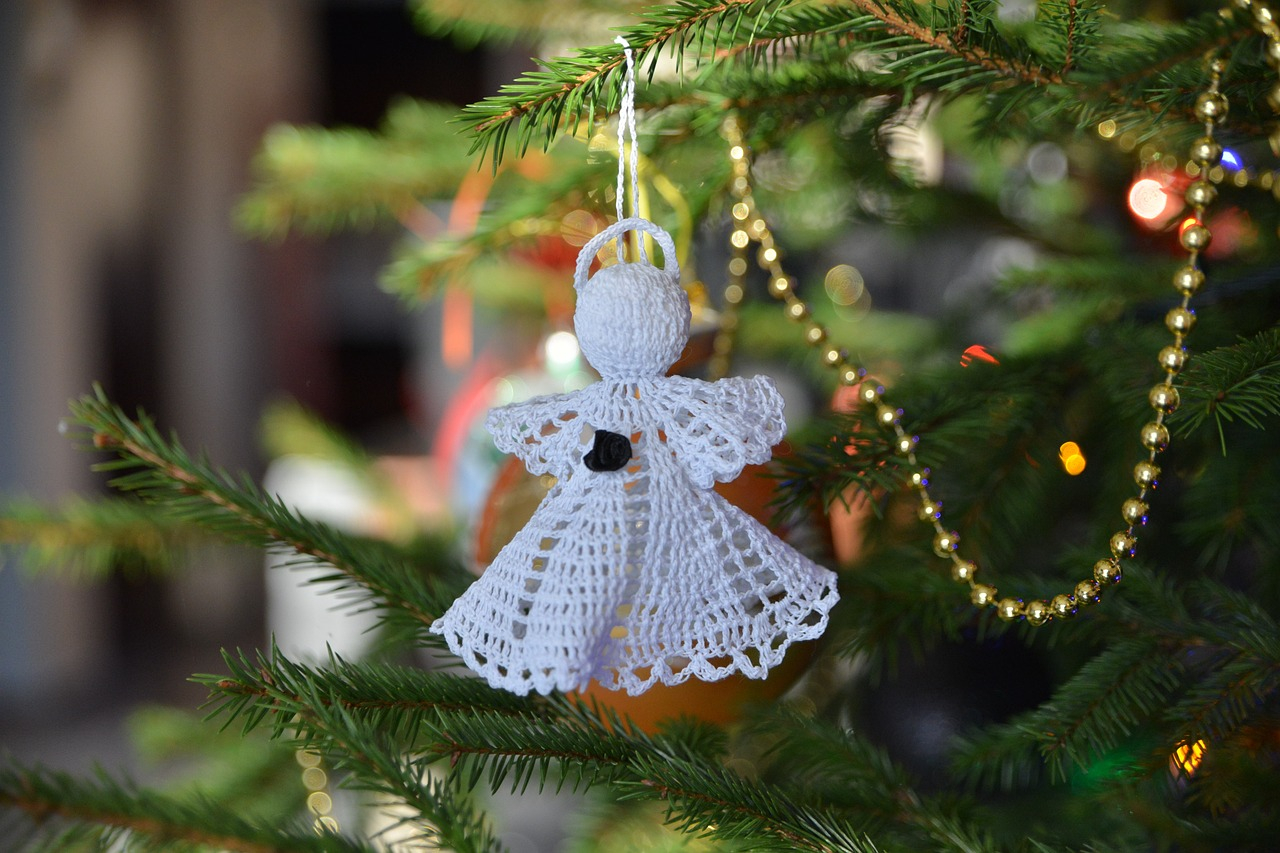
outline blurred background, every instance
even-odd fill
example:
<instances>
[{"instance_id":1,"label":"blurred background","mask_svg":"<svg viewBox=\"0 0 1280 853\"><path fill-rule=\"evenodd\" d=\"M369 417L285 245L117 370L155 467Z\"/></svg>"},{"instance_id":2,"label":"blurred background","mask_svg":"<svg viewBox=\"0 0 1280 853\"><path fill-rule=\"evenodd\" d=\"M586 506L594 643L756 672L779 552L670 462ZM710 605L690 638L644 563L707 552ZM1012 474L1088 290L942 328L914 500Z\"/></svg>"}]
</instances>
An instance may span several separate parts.
<instances>
[{"instance_id":1,"label":"blurred background","mask_svg":"<svg viewBox=\"0 0 1280 853\"><path fill-rule=\"evenodd\" d=\"M69 401L99 383L129 411L140 406L230 470L264 471L257 424L265 403L284 395L297 400L379 453L423 454L434 437L421 377L431 374L433 307L413 313L375 285L392 236L378 232L320 240L254 241L235 228L233 210L250 185L250 166L269 126L283 121L373 127L397 94L465 105L514 76L521 52L465 51L417 33L401 0L164 0L35 0L0 4L0 433L0 493L56 504L76 495L105 493L105 476L88 470L90 459L58 430ZM164 577L128 571L89 583L26 575L12 560L0 573L0 748L70 769L129 761L121 719L126 707L159 700L194 709L205 693L186 676L219 668L218 648L264 644L261 556L246 549L201 553L194 570ZM431 385L442 400L452 382L446 370Z\"/></svg>"}]
</instances>

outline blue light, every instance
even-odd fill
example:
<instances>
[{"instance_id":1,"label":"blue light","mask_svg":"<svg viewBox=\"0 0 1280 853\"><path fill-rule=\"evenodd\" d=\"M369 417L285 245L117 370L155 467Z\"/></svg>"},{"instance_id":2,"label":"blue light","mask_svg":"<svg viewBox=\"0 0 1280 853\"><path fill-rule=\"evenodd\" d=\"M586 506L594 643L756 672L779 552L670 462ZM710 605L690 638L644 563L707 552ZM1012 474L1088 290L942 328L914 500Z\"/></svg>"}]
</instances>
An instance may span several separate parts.
<instances>
[{"instance_id":1,"label":"blue light","mask_svg":"<svg viewBox=\"0 0 1280 853\"><path fill-rule=\"evenodd\" d=\"M1224 149L1221 158L1221 162L1224 167L1233 171L1240 170L1243 166L1241 159L1235 152L1229 149Z\"/></svg>"}]
</instances>

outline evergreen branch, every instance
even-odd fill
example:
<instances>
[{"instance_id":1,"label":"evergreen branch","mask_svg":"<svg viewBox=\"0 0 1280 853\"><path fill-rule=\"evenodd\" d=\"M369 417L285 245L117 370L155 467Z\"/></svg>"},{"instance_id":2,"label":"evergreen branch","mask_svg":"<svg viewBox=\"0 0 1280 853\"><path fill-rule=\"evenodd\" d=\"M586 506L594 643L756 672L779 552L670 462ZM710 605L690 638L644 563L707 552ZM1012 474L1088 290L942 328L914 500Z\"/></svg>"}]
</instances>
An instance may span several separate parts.
<instances>
[{"instance_id":1,"label":"evergreen branch","mask_svg":"<svg viewBox=\"0 0 1280 853\"><path fill-rule=\"evenodd\" d=\"M286 546L312 561L334 566L334 573L313 579L316 584L336 584L335 592L371 594L383 607L405 614L421 627L432 623L432 612L442 612L455 597L427 580L420 567L399 562L393 550L380 543L350 537L329 526L304 519L275 498L265 495L245 477L237 481L203 460L192 458L176 439L166 441L144 413L135 422L109 401L100 387L71 405L74 419L91 431L94 446L114 453L118 460L98 465L99 469L130 472L111 481L116 488L139 494L143 499L165 504L176 517L259 547ZM441 573L457 578L464 573L455 567Z\"/></svg>"},{"instance_id":2,"label":"evergreen branch","mask_svg":"<svg viewBox=\"0 0 1280 853\"><path fill-rule=\"evenodd\" d=\"M451 195L470 168L467 141L448 126L455 108L406 99L393 103L377 132L354 128L329 129L281 125L268 132L253 163L254 187L240 202L235 216L241 228L260 237L279 238L296 229L309 234L325 234L340 227L368 229L378 224L402 220L426 198Z\"/></svg>"},{"instance_id":3,"label":"evergreen branch","mask_svg":"<svg viewBox=\"0 0 1280 853\"><path fill-rule=\"evenodd\" d=\"M550 37L577 33L576 24L583 14L615 13L630 8L641 8L639 0L523 0L519 3L512 3L508 0L412 0L414 23L425 33L436 36L448 36L467 48L482 43L506 43L519 38L535 37L544 41Z\"/></svg>"},{"instance_id":4,"label":"evergreen branch","mask_svg":"<svg viewBox=\"0 0 1280 853\"><path fill-rule=\"evenodd\" d=\"M831 811L799 803L774 786L747 780L725 768L659 754L638 755L631 764L641 779L625 784L633 797L655 796L666 804L667 822L682 832L712 836L729 840L750 839L754 849L872 852L877 849L869 839Z\"/></svg>"},{"instance_id":5,"label":"evergreen branch","mask_svg":"<svg viewBox=\"0 0 1280 853\"><path fill-rule=\"evenodd\" d=\"M289 738L324 752L335 765L354 774L349 786L389 795L415 811L419 818L403 822L414 824L418 839L464 853L488 853L502 849L481 814L446 780L432 778L424 760L413 757L420 727L443 705L475 701L483 694L500 704L519 700L479 685L464 685L462 679L447 677L415 678L407 670L352 665L333 658L338 673L325 673L287 660L277 652L269 660L260 654L256 662L243 655L223 655L231 671L230 677L201 676L197 679L211 687L211 715L224 715L226 725L239 718L246 732L266 722L273 738ZM407 698L388 691L399 688L417 691Z\"/></svg>"},{"instance_id":6,"label":"evergreen branch","mask_svg":"<svg viewBox=\"0 0 1280 853\"><path fill-rule=\"evenodd\" d=\"M1212 418L1225 456L1227 447L1225 432L1228 424L1238 421L1254 429L1263 429L1266 418L1280 414L1280 329L1269 329L1251 338L1241 339L1233 346L1219 348L1197 356L1183 375L1181 385L1183 400L1174 423L1178 435L1190 435Z\"/></svg>"},{"instance_id":7,"label":"evergreen branch","mask_svg":"<svg viewBox=\"0 0 1280 853\"><path fill-rule=\"evenodd\" d=\"M1083 765L1112 748L1144 719L1164 707L1183 677L1183 665L1166 648L1148 638L1127 638L1115 642L1083 667L1054 693L1054 697L1038 710L1006 725L1039 741L1042 753L1055 773L1062 777L1067 759Z\"/></svg>"},{"instance_id":8,"label":"evergreen branch","mask_svg":"<svg viewBox=\"0 0 1280 853\"><path fill-rule=\"evenodd\" d=\"M900 842L904 848L918 849L930 844L941 849L991 851L994 843L964 818L931 797L921 796L905 773L881 749L855 733L820 719L784 711L762 717L752 728L762 734L781 733L769 751L771 776L781 772L805 789L817 791L823 800L872 824L865 829L870 834L911 831Z\"/></svg>"},{"instance_id":9,"label":"evergreen branch","mask_svg":"<svg viewBox=\"0 0 1280 853\"><path fill-rule=\"evenodd\" d=\"M548 146L561 126L571 126L596 115L598 105L611 112L620 99L616 76L626 60L622 50L614 44L580 49L575 56L540 62L544 70L527 73L502 88L499 94L464 109L461 118L476 139L472 150L486 152L493 147L495 166L502 158L506 140L513 126L518 127L519 150L526 150L537 128L542 127ZM712 51L733 39L746 16L751 15L755 24L771 15L779 0L682 0L670 6L655 7L644 22L619 29L631 46L638 69L647 60L655 62L659 51L674 39L679 39L681 48L697 40L701 51ZM714 23L715 30L708 40L707 31Z\"/></svg>"},{"instance_id":10,"label":"evergreen branch","mask_svg":"<svg viewBox=\"0 0 1280 853\"><path fill-rule=\"evenodd\" d=\"M905 5L896 9L876 0L845 0L849 4L882 23L888 32L903 35L920 45L925 45L963 60L970 65L994 72L1002 77L1037 86L1061 85L1063 81L1061 76L1047 71L1039 64L1021 59L1000 56L972 42L968 36L970 30L964 25L950 33L926 26L904 14Z\"/></svg>"},{"instance_id":11,"label":"evergreen branch","mask_svg":"<svg viewBox=\"0 0 1280 853\"><path fill-rule=\"evenodd\" d=\"M116 849L115 844L127 845L130 850L155 852L212 848L237 853L373 853L374 847L335 834L319 835L309 827L248 820L226 810L218 804L198 796L175 798L113 779L101 770L93 781L79 780L69 775L39 767L25 767L10 759L0 770L0 808L23 813L40 828L33 834L31 842L17 850L67 850L72 841L95 842L95 849ZM43 832L46 843L38 843Z\"/></svg>"},{"instance_id":12,"label":"evergreen branch","mask_svg":"<svg viewBox=\"0 0 1280 853\"><path fill-rule=\"evenodd\" d=\"M347 661L332 654L327 667L319 668L291 661L273 647L272 655L223 652L223 658L229 670L227 675L198 675L192 679L210 688L210 716L224 715L226 724L241 718L246 732L270 717L275 724L274 735L279 736L281 727L292 715L306 712L310 696L318 691L325 703L339 705L344 711L385 733L393 733L407 741L415 737L426 713L442 711L481 710L509 714L528 713L540 707L539 702L492 688L477 679L383 664Z\"/></svg>"},{"instance_id":13,"label":"evergreen branch","mask_svg":"<svg viewBox=\"0 0 1280 853\"><path fill-rule=\"evenodd\" d=\"M181 519L172 518L162 509L133 500L117 499L72 499L55 509L29 501L13 501L0 511L0 543L20 546L24 564L32 571L43 570L83 578L98 578L113 572L162 572L171 568L181 548L209 538L202 529Z\"/></svg>"},{"instance_id":14,"label":"evergreen branch","mask_svg":"<svg viewBox=\"0 0 1280 853\"><path fill-rule=\"evenodd\" d=\"M511 715L486 712L441 712L425 725L429 741L423 748L429 761L445 759L467 789L474 787L487 774L491 788L495 792L509 780L512 793L524 791L536 775L539 790L545 787L553 766L559 770L556 786L557 791L570 779L573 790L603 782L615 781L629 770L637 746L644 744L646 738L635 731L612 732L602 726L586 727L576 721L537 715Z\"/></svg>"}]
</instances>

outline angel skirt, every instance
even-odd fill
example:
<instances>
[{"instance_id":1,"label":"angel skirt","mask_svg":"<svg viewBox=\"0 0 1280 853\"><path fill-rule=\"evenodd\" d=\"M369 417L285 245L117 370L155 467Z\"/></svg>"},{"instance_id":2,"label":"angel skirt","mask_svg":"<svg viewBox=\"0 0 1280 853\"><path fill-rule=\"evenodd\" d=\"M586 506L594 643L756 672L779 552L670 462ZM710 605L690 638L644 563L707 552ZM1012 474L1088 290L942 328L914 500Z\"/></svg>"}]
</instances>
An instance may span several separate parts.
<instances>
[{"instance_id":1,"label":"angel skirt","mask_svg":"<svg viewBox=\"0 0 1280 853\"><path fill-rule=\"evenodd\" d=\"M432 627L467 665L494 686L518 693L584 689L593 678L606 687L638 694L657 683L672 685L693 677L712 682L736 672L761 679L782 660L791 643L816 638L825 630L829 611L837 599L834 573L809 560L710 488L710 477L691 477L698 462L672 445L689 444L690 418L672 417L671 394L695 388L694 380L661 379L666 385L620 395L626 404L610 406L609 414L593 413L592 399L609 391L601 382L559 402L566 413L556 421L569 465L534 464L527 446L544 439L553 444L556 436L539 433L533 423L517 425L525 440L509 437L505 449L523 453L532 470L547 467L559 477L530 520L469 589ZM591 445L592 427L626 434L633 448L630 463L615 471L591 471L581 459ZM716 479L732 479L741 466L717 472ZM755 392L754 380L737 380L743 393ZM696 383L697 388L711 388L721 383Z\"/></svg>"}]
</instances>

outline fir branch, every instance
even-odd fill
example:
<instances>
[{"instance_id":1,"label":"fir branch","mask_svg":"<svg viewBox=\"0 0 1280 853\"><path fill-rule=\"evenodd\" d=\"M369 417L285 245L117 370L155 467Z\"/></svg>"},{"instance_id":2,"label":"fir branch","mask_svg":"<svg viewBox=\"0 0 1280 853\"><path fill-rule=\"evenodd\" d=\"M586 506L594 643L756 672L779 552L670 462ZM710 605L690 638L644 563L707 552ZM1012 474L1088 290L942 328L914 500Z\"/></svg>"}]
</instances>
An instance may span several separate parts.
<instances>
[{"instance_id":1,"label":"fir branch","mask_svg":"<svg viewBox=\"0 0 1280 853\"><path fill-rule=\"evenodd\" d=\"M867 822L866 833L883 837L887 832L900 836L899 843L905 850L933 846L940 849L992 851L993 841L975 828L972 819L956 812L956 807L919 793L902 769L895 765L884 751L855 733L819 718L802 716L793 712L781 711L758 718L751 728L762 735L776 734L776 739L766 755L771 761L768 771L772 777L781 774L806 790L816 790L824 801Z\"/></svg>"},{"instance_id":2,"label":"fir branch","mask_svg":"<svg viewBox=\"0 0 1280 853\"><path fill-rule=\"evenodd\" d=\"M612 13L642 6L640 0L524 0L516 4L508 0L412 0L414 23L425 33L436 36L448 36L461 45L471 47L480 44L508 43L517 39L533 37L542 40L579 33L577 22L584 15Z\"/></svg>"},{"instance_id":3,"label":"fir branch","mask_svg":"<svg viewBox=\"0 0 1280 853\"><path fill-rule=\"evenodd\" d=\"M1052 773L1064 779L1067 761L1084 766L1114 747L1143 721L1166 705L1183 678L1183 665L1170 650L1148 637L1118 639L1056 690L1052 699L1039 709L1003 725L1005 731L1018 736L1035 738Z\"/></svg>"},{"instance_id":4,"label":"fir branch","mask_svg":"<svg viewBox=\"0 0 1280 853\"><path fill-rule=\"evenodd\" d=\"M967 9L963 9L964 23L951 32L934 29L908 15L908 5L883 3L876 0L847 0L848 4L861 10L881 23L887 32L905 36L917 44L931 47L945 54L964 60L966 64L996 73L1002 78L1038 86L1060 85L1064 80L1057 74L1049 72L1035 62L1015 57L1000 56L988 49L973 43L968 24L970 20Z\"/></svg>"},{"instance_id":5,"label":"fir branch","mask_svg":"<svg viewBox=\"0 0 1280 853\"><path fill-rule=\"evenodd\" d=\"M1190 436L1211 418L1216 428L1223 454L1227 453L1226 432L1228 424L1238 421L1254 429L1264 429L1265 418L1280 414L1280 329L1270 329L1248 339L1240 339L1236 345L1216 349L1193 358L1190 367L1182 376L1182 405L1172 420L1177 434Z\"/></svg>"},{"instance_id":6,"label":"fir branch","mask_svg":"<svg viewBox=\"0 0 1280 853\"><path fill-rule=\"evenodd\" d=\"M641 779L624 785L634 797L655 796L666 804L667 822L682 832L700 834L730 840L751 840L753 849L872 852L877 849L871 840L829 809L815 807L798 802L776 787L747 780L724 768L658 754L636 756L632 766Z\"/></svg>"},{"instance_id":7,"label":"fir branch","mask_svg":"<svg viewBox=\"0 0 1280 853\"><path fill-rule=\"evenodd\" d=\"M467 143L447 124L455 108L405 99L393 103L377 132L354 128L328 129L281 125L268 132L253 163L254 187L240 202L236 214L239 227L257 236L279 238L294 230L309 234L326 234L338 228L370 229L376 225L402 220L426 198L450 195L471 168Z\"/></svg>"},{"instance_id":8,"label":"fir branch","mask_svg":"<svg viewBox=\"0 0 1280 853\"><path fill-rule=\"evenodd\" d=\"M347 713L381 731L408 740L415 737L426 713L468 710L510 714L528 713L542 706L537 701L492 688L477 679L384 664L347 661L332 654L326 667L321 668L290 661L274 647L271 655L223 652L228 675L196 675L193 680L210 688L209 716L225 716L224 725L240 718L246 732L269 720L275 736L280 736L291 715L306 712L312 697L318 693L326 704L337 704Z\"/></svg>"},{"instance_id":9,"label":"fir branch","mask_svg":"<svg viewBox=\"0 0 1280 853\"><path fill-rule=\"evenodd\" d=\"M447 702L465 702L488 689L477 684L470 694L461 679L436 679L411 683L420 693L409 699L388 692L413 680L403 671L358 667L335 660L341 672L327 675L289 661L277 653L268 660L260 655L256 663L244 655L224 657L231 669L230 678L198 677L211 687L211 715L224 715L226 725L239 718L245 731L266 723L273 737L286 738L323 752L337 768L352 772L348 786L388 795L413 810L418 817L403 822L413 824L417 839L464 853L489 853L502 849L482 815L446 780L431 777L427 762L413 756L419 728L440 703L433 701L448 695ZM488 691L499 703L513 699Z\"/></svg>"},{"instance_id":10,"label":"fir branch","mask_svg":"<svg viewBox=\"0 0 1280 853\"><path fill-rule=\"evenodd\" d=\"M494 164L501 161L509 133L516 127L519 151L525 151L540 128L548 146L562 126L573 126L596 115L598 105L611 112L620 99L616 77L626 58L617 44L603 46L578 49L575 56L541 62L543 70L527 73L502 88L498 94L466 108L460 117L475 138L472 151L488 152L492 147ZM773 15L779 0L682 0L674 5L654 7L644 22L619 29L632 48L637 68L649 60L651 71L659 50L678 38L682 49L696 41L700 50L707 53L732 42L744 20L750 15L753 28Z\"/></svg>"},{"instance_id":11,"label":"fir branch","mask_svg":"<svg viewBox=\"0 0 1280 853\"><path fill-rule=\"evenodd\" d=\"M146 500L165 504L176 517L226 536L260 547L285 546L304 556L307 562L332 565L335 572L313 579L314 583L335 585L332 592L370 596L384 608L384 619L401 612L421 628L431 623L434 612L442 612L455 597L438 582L428 582L421 566L402 564L389 546L348 536L329 526L305 520L275 498L264 494L245 477L237 480L202 459L192 458L176 439L165 440L145 413L135 421L111 404L100 387L71 405L73 418L91 432L94 446L115 453L116 461L99 464L99 470L128 471L111 482L116 488L138 494ZM443 560L440 575L455 582L464 573Z\"/></svg>"},{"instance_id":12,"label":"fir branch","mask_svg":"<svg viewBox=\"0 0 1280 853\"><path fill-rule=\"evenodd\" d=\"M137 851L171 851L213 848L236 853L373 853L374 847L337 835L318 835L311 827L247 820L200 796L175 798L114 779L100 770L92 782L41 767L27 767L10 760L0 767L0 808L25 814L37 827L29 831L29 841L14 851L66 850L75 842L95 843L97 849L114 849L117 842ZM21 826L1 826L10 842L14 841Z\"/></svg>"},{"instance_id":13,"label":"fir branch","mask_svg":"<svg viewBox=\"0 0 1280 853\"><path fill-rule=\"evenodd\" d=\"M128 573L169 571L183 548L208 540L208 535L203 529L182 519L170 517L163 509L133 499L73 499L54 509L31 501L12 501L0 511L0 543L20 546L23 563L31 571L46 571L77 578L98 578L117 571Z\"/></svg>"}]
</instances>

